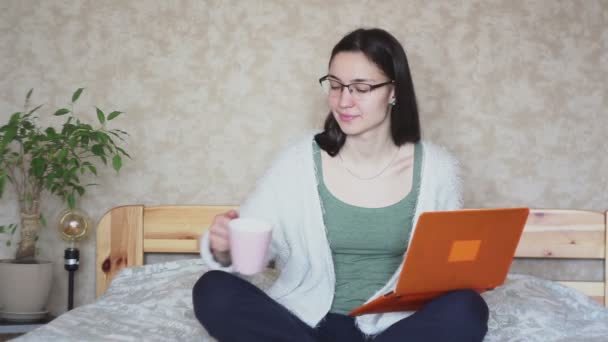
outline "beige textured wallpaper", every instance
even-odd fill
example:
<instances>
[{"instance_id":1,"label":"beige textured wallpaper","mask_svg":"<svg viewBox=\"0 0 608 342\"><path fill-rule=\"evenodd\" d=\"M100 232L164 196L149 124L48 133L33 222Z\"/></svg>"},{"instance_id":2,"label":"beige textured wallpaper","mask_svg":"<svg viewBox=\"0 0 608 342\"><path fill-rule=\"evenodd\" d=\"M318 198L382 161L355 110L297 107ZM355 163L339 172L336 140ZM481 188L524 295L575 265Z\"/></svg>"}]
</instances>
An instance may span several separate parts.
<instances>
[{"instance_id":1,"label":"beige textured wallpaper","mask_svg":"<svg viewBox=\"0 0 608 342\"><path fill-rule=\"evenodd\" d=\"M132 157L118 176L107 169L97 181L103 185L89 191L80 203L96 221L108 208L126 203L161 204L223 204L240 202L280 148L310 129L319 128L327 109L316 79L325 73L330 50L341 36L359 26L380 26L394 33L403 43L410 60L421 111L424 137L445 145L463 162L467 207L519 206L608 210L608 148L605 142L608 123L608 2L603 0L485 1L327 1L323 0L179 1L60 1L4 0L0 2L0 114L3 121L20 107L26 90L35 87L34 102L46 104L47 111L67 103L76 87L87 87L77 108L87 120L95 120L92 106L127 112L112 124L132 133L127 148ZM50 307L56 314L66 307L67 275L63 268L63 244L55 231L53 220L63 206L48 196L43 208L50 224L40 238L41 255L58 262ZM94 300L94 240L81 244L82 264L76 278L76 306ZM0 224L18 221L15 197L10 193L0 200Z\"/></svg>"}]
</instances>

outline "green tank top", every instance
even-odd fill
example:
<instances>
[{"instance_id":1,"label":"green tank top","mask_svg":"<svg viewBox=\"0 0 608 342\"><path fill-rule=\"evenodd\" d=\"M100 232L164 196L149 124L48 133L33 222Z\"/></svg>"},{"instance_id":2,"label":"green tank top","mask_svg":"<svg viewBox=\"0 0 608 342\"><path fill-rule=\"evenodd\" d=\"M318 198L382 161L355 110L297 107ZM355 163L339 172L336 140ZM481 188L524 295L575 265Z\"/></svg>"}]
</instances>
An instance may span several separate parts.
<instances>
[{"instance_id":1,"label":"green tank top","mask_svg":"<svg viewBox=\"0 0 608 342\"><path fill-rule=\"evenodd\" d=\"M313 142L313 152L319 193L323 208L323 217L327 232L334 265L336 282L335 294L331 309L335 313L346 314L356 307L362 304L377 291L384 286L401 263L408 244L419 191L420 181L422 147L420 143L415 144L414 153L414 165L412 189L401 201L386 207L376 208L367 208L350 205L334 197L324 183L320 149L316 142Z\"/></svg>"}]
</instances>

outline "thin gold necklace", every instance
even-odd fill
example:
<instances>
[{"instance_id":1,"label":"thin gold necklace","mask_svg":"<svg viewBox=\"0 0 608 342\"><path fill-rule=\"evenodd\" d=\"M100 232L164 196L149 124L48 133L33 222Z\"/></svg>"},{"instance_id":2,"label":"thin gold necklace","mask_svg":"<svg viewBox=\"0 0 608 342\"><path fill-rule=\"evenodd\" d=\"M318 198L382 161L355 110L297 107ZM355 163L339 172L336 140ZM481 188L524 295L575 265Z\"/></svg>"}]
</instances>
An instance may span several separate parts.
<instances>
[{"instance_id":1,"label":"thin gold necklace","mask_svg":"<svg viewBox=\"0 0 608 342\"><path fill-rule=\"evenodd\" d=\"M392 165L396 158L400 150L400 145L387 165L382 168L379 172L370 177L362 177L358 175L348 168L345 163L341 153L337 153L340 159L341 164L346 171L352 176L360 180L365 181L373 180L381 175Z\"/></svg>"}]
</instances>

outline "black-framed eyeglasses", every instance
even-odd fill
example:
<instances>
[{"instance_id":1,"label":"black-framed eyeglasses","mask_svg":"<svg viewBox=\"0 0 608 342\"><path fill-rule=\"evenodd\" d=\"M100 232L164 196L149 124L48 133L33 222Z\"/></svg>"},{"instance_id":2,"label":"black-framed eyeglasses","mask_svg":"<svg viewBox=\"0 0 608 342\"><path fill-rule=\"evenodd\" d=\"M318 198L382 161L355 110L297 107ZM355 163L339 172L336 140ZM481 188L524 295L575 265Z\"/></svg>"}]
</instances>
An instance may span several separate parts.
<instances>
[{"instance_id":1,"label":"black-framed eyeglasses","mask_svg":"<svg viewBox=\"0 0 608 342\"><path fill-rule=\"evenodd\" d=\"M339 97L342 92L344 88L347 88L352 96L357 99L363 99L369 96L372 90L386 85L393 84L395 80L389 80L389 81L377 84L371 84L358 82L354 82L349 84L344 84L328 75L325 75L319 79L319 83L326 94L331 97Z\"/></svg>"}]
</instances>

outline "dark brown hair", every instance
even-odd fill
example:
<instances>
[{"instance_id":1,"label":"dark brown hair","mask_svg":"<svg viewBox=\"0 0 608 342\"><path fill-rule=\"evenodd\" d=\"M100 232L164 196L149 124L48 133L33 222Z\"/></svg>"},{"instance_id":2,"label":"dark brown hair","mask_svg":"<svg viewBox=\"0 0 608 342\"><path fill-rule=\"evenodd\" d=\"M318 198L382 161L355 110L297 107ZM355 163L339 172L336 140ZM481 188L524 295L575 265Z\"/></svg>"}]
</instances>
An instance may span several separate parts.
<instances>
[{"instance_id":1,"label":"dark brown hair","mask_svg":"<svg viewBox=\"0 0 608 342\"><path fill-rule=\"evenodd\" d=\"M402 45L388 32L379 28L365 29L361 28L349 33L336 44L332 51L329 65L337 53L344 52L361 52L371 61L377 65L388 77L395 81L395 95L396 103L392 108L390 119L391 135L394 142L398 147L408 142L418 142L421 137L418 109L412 80L406 55ZM346 136L339 126L331 111L325 120L324 131L315 136L316 143L331 156L336 156L346 141Z\"/></svg>"}]
</instances>

